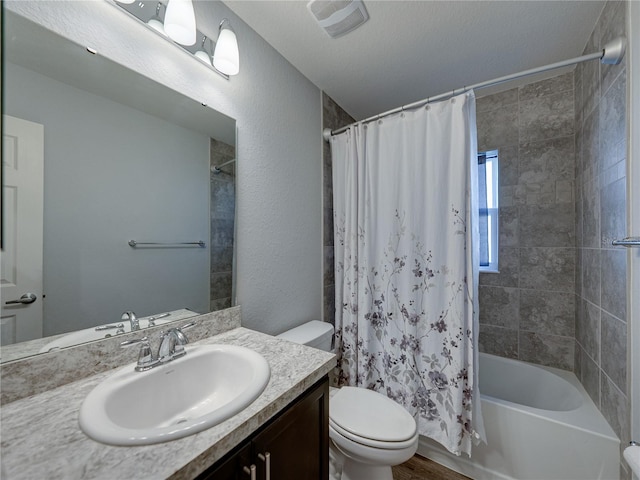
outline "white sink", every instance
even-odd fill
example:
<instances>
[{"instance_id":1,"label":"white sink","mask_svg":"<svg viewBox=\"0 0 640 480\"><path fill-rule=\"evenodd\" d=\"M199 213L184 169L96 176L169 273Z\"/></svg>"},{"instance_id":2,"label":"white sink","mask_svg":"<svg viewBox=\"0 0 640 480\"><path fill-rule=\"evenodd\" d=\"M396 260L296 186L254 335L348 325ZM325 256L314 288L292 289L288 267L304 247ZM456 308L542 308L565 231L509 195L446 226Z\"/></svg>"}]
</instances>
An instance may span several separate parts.
<instances>
[{"instance_id":1,"label":"white sink","mask_svg":"<svg viewBox=\"0 0 640 480\"><path fill-rule=\"evenodd\" d=\"M270 368L265 358L253 350L239 346L218 344L186 347L187 355L145 372L134 372L135 363L120 369L90 392L81 406L79 417L80 426L87 435L98 441L113 445L147 445L176 439L197 433L220 423L241 411L254 401L264 390L270 378Z\"/></svg>"}]
</instances>

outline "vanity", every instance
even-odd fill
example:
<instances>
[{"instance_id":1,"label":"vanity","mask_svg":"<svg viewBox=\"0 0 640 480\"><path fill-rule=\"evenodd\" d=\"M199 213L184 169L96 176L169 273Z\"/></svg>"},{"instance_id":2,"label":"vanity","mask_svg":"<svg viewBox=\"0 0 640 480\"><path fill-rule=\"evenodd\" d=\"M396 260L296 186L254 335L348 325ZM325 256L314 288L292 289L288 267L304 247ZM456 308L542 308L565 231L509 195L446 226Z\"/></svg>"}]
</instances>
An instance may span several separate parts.
<instances>
[{"instance_id":1,"label":"vanity","mask_svg":"<svg viewBox=\"0 0 640 480\"><path fill-rule=\"evenodd\" d=\"M268 384L260 396L246 408L227 420L199 433L168 442L151 445L120 447L96 442L83 433L78 422L79 410L84 400L93 389L112 375L114 370L106 371L3 405L1 411L2 479L56 478L63 479L112 479L116 478L155 479L205 479L328 478L328 374L335 364L334 355L237 326L189 344L193 346L220 344L247 347L262 355L269 363L271 374ZM155 402L156 398L140 398L139 402ZM131 351L130 363L136 360Z\"/></svg>"}]
</instances>

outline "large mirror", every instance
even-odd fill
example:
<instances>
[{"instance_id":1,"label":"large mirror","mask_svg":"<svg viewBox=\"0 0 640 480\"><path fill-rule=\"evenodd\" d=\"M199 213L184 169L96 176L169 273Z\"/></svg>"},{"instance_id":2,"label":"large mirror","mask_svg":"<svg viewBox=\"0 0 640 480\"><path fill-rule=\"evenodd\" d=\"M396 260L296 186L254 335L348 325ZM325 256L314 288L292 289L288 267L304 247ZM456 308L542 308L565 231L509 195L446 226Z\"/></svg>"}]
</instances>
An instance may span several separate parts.
<instances>
[{"instance_id":1,"label":"large mirror","mask_svg":"<svg viewBox=\"0 0 640 480\"><path fill-rule=\"evenodd\" d=\"M3 13L3 216L1 361L5 361L130 331L132 322L120 319L124 311L135 311L140 328L233 306L233 288L235 193L235 120L140 75L5 9Z\"/></svg>"}]
</instances>

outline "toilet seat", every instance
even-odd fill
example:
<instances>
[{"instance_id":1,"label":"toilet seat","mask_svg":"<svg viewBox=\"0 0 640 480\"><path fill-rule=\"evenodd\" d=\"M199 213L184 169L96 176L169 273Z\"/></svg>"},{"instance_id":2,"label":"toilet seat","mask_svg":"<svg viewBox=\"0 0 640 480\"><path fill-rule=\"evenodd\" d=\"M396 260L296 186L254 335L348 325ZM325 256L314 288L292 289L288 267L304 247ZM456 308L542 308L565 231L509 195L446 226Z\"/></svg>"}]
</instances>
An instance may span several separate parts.
<instances>
[{"instance_id":1,"label":"toilet seat","mask_svg":"<svg viewBox=\"0 0 640 480\"><path fill-rule=\"evenodd\" d=\"M417 431L413 436L406 440L402 441L384 441L363 437L352 433L342 428L330 420L329 422L330 428L330 437L334 438L331 434L331 430L345 438L351 441L364 446L384 450L399 450L411 447L416 441L418 436Z\"/></svg>"},{"instance_id":2,"label":"toilet seat","mask_svg":"<svg viewBox=\"0 0 640 480\"><path fill-rule=\"evenodd\" d=\"M417 437L416 423L412 416L401 406L392 400L377 392L363 388L349 387L342 387L330 400L329 425L339 434L357 443L375 448L390 449L401 449L406 448L414 443Z\"/></svg>"}]
</instances>

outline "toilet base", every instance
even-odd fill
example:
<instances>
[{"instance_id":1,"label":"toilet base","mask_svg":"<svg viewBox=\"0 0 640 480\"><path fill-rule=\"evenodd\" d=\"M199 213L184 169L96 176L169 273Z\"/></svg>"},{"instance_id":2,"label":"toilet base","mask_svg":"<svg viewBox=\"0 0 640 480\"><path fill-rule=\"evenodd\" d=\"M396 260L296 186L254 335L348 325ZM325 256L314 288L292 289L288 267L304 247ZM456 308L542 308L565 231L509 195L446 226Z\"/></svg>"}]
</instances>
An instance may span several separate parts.
<instances>
[{"instance_id":1,"label":"toilet base","mask_svg":"<svg viewBox=\"0 0 640 480\"><path fill-rule=\"evenodd\" d=\"M329 453L330 461L329 476L330 480L393 480L392 471L391 466L370 465L352 459L347 456L330 440L330 449Z\"/></svg>"}]
</instances>

